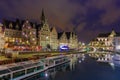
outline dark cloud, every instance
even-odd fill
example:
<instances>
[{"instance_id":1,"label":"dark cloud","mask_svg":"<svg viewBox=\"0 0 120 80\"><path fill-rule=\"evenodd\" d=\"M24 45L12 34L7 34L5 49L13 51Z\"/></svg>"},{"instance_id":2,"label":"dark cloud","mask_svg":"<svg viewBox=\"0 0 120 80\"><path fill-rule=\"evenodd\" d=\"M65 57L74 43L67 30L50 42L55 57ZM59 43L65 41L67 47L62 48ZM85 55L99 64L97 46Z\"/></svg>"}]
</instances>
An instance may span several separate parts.
<instances>
[{"instance_id":1,"label":"dark cloud","mask_svg":"<svg viewBox=\"0 0 120 80\"><path fill-rule=\"evenodd\" d=\"M38 21L40 21L40 13L42 12L40 12L42 8L44 8L46 16L48 17L48 22L53 25L57 26L64 30L64 29L69 28L68 30L72 31L70 30L73 28L74 24L73 25L71 20L78 12L79 14L85 12L83 11L85 10L76 3L72 3L71 1L67 0L58 0L60 1L52 0L33 0L35 1L31 0L19 0L21 1L16 0L12 0L10 1L2 1L0 2L2 5L0 6L3 11L4 9L3 13L5 13L4 16L9 17L15 17L13 18L17 17L30 19L34 19ZM78 11L80 10L81 12Z\"/></svg>"},{"instance_id":2,"label":"dark cloud","mask_svg":"<svg viewBox=\"0 0 120 80\"><path fill-rule=\"evenodd\" d=\"M57 27L63 30L68 31L72 31L73 27L76 27L76 30L79 35L80 40L85 40L89 38L87 37L95 33L97 34L101 31L109 30L110 29L112 24L118 24L119 20L120 22L119 16L120 18L120 9L119 11L120 5L119 7L120 1L118 0L0 0L0 18L13 18L28 19L37 21L39 24L40 20L40 17L42 8L44 8L45 12L45 14L48 19L49 24ZM118 29L118 27L116 28L115 26L115 29ZM81 33L85 33L83 34L81 36ZM95 36L95 35L93 36L94 38Z\"/></svg>"},{"instance_id":3,"label":"dark cloud","mask_svg":"<svg viewBox=\"0 0 120 80\"><path fill-rule=\"evenodd\" d=\"M119 19L120 15L120 11L117 6L117 4L119 4L120 2L119 0L99 0L100 1L96 0L89 0L89 2L87 2L87 6L90 7L94 7L100 10L103 10L104 12L105 13L100 15L101 17L101 19L99 19L102 24L104 25L108 25L115 22ZM118 1L119 1L119 3L117 3Z\"/></svg>"}]
</instances>

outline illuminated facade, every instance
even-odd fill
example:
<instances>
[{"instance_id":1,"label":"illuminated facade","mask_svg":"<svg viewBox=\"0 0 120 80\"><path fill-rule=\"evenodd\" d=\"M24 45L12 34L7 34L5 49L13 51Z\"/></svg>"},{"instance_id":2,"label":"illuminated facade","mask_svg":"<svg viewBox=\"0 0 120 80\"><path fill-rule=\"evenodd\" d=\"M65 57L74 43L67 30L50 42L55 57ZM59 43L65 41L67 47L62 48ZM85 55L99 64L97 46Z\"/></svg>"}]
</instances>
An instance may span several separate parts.
<instances>
[{"instance_id":1,"label":"illuminated facade","mask_svg":"<svg viewBox=\"0 0 120 80\"><path fill-rule=\"evenodd\" d=\"M4 35L2 27L3 26L0 22L0 49L3 49L5 44Z\"/></svg>"},{"instance_id":2,"label":"illuminated facade","mask_svg":"<svg viewBox=\"0 0 120 80\"><path fill-rule=\"evenodd\" d=\"M73 49L79 48L78 47L78 38L76 33L72 33L72 36L70 37L71 39L69 40L72 42L72 46L69 46ZM71 38L71 37L72 37L73 38Z\"/></svg>"},{"instance_id":3,"label":"illuminated facade","mask_svg":"<svg viewBox=\"0 0 120 80\"><path fill-rule=\"evenodd\" d=\"M46 47L50 46L50 32L49 25L46 23L44 24L43 25L39 31L39 45L43 47L41 48L48 48Z\"/></svg>"},{"instance_id":4,"label":"illuminated facade","mask_svg":"<svg viewBox=\"0 0 120 80\"><path fill-rule=\"evenodd\" d=\"M116 33L113 29L111 33L99 34L96 39L92 40L89 44L89 46L96 47L94 48L99 49L102 50L100 49L105 50L113 50L114 48L114 41L116 34Z\"/></svg>"},{"instance_id":5,"label":"illuminated facade","mask_svg":"<svg viewBox=\"0 0 120 80\"><path fill-rule=\"evenodd\" d=\"M37 44L36 29L35 23L34 25L33 23L31 24L28 20L24 21L19 22L21 21L18 20L14 21L15 22L11 21L5 20L7 21L2 22L4 23L3 25L4 31L3 30L4 34L5 47L3 48L10 48L14 49L15 46L19 47L26 46L33 47L31 46L36 46Z\"/></svg>"},{"instance_id":6,"label":"illuminated facade","mask_svg":"<svg viewBox=\"0 0 120 80\"><path fill-rule=\"evenodd\" d=\"M76 45L78 45L78 41L77 36L74 32L66 32L58 33L55 27L53 27L51 28L48 23L43 11L42 10L41 20L40 24L35 24L31 22L27 21L29 20L22 21L21 19L21 21L17 19L16 21L11 21L5 20L3 23L2 27L0 27L1 28L0 35L1 35L0 38L0 42L1 40L0 44L5 46L3 47L6 48L11 48L13 49L20 48L20 50L25 47L33 49L33 46L35 51L35 47L41 47L43 49L55 49L55 50L59 48L60 45L65 45L69 47L71 49L75 49L79 46Z\"/></svg>"},{"instance_id":7,"label":"illuminated facade","mask_svg":"<svg viewBox=\"0 0 120 80\"><path fill-rule=\"evenodd\" d=\"M57 33L59 34L58 37L59 46L62 45L68 46L70 49L77 49L78 47L78 42L77 35L73 32L63 32L61 33Z\"/></svg>"},{"instance_id":8,"label":"illuminated facade","mask_svg":"<svg viewBox=\"0 0 120 80\"><path fill-rule=\"evenodd\" d=\"M32 25L34 26L31 26L28 20L26 20L22 27L22 44L35 46L37 44L36 31L35 24Z\"/></svg>"},{"instance_id":9,"label":"illuminated facade","mask_svg":"<svg viewBox=\"0 0 120 80\"><path fill-rule=\"evenodd\" d=\"M61 45L65 45L69 47L70 49L74 49L78 47L78 42L77 35L75 33L71 32L63 32L59 33L57 32L55 27L52 27L50 30L50 27L48 23L47 24L47 19L46 18L43 11L42 12L41 19L41 23L39 29L39 38L38 36L39 40L39 45L42 46L42 49L50 48L51 49L59 49L57 48Z\"/></svg>"},{"instance_id":10,"label":"illuminated facade","mask_svg":"<svg viewBox=\"0 0 120 80\"><path fill-rule=\"evenodd\" d=\"M50 44L52 48L53 49L57 49L58 47L58 34L55 27L53 27L52 29L51 27L50 38Z\"/></svg>"},{"instance_id":11,"label":"illuminated facade","mask_svg":"<svg viewBox=\"0 0 120 80\"><path fill-rule=\"evenodd\" d=\"M73 32L69 32L69 35L66 36L70 36L68 38L69 48L72 49L76 49L78 46L78 42L77 35Z\"/></svg>"},{"instance_id":12,"label":"illuminated facade","mask_svg":"<svg viewBox=\"0 0 120 80\"><path fill-rule=\"evenodd\" d=\"M7 24L9 25L2 25L5 27L4 32L5 44L8 44L8 47L13 47L15 45L20 45L22 41L21 35L21 31L20 31L17 23L15 26L12 25L14 24L11 22L9 23ZM13 27L15 28L13 30Z\"/></svg>"},{"instance_id":13,"label":"illuminated facade","mask_svg":"<svg viewBox=\"0 0 120 80\"><path fill-rule=\"evenodd\" d=\"M50 48L50 28L48 22L47 24L47 19L45 18L44 11L42 9L41 22L41 23L39 27L39 38L38 36L39 40L39 45L42 46L42 49Z\"/></svg>"},{"instance_id":14,"label":"illuminated facade","mask_svg":"<svg viewBox=\"0 0 120 80\"><path fill-rule=\"evenodd\" d=\"M68 45L68 42L67 37L65 32L61 32L63 33L58 33L59 37L59 39L58 37L59 45Z\"/></svg>"}]
</instances>

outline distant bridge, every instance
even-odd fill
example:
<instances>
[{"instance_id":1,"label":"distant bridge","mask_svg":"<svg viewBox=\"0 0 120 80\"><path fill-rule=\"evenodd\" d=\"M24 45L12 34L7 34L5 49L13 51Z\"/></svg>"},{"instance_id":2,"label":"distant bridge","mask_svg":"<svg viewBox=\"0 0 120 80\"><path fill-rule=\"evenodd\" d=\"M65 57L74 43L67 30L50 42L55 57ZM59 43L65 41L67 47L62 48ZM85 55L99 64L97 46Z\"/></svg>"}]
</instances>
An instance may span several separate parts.
<instances>
[{"instance_id":1,"label":"distant bridge","mask_svg":"<svg viewBox=\"0 0 120 80\"><path fill-rule=\"evenodd\" d=\"M120 54L120 52L109 50L101 50L107 52L111 52L115 54Z\"/></svg>"}]
</instances>

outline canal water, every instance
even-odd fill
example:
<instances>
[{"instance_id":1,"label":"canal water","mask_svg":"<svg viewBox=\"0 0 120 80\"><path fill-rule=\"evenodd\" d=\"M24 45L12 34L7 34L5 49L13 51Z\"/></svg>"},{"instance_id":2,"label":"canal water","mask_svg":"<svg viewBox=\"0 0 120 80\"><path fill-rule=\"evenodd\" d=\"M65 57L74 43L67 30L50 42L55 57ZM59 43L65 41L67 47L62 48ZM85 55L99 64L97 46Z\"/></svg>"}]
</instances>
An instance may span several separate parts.
<instances>
[{"instance_id":1,"label":"canal water","mask_svg":"<svg viewBox=\"0 0 120 80\"><path fill-rule=\"evenodd\" d=\"M47 70L45 71L32 76L25 79L23 80L120 80L120 67L111 66L110 64L104 63L99 63L95 61L95 60L88 56L86 56L85 59L82 59L78 60L71 68L71 64L70 66L71 63L66 63L55 67Z\"/></svg>"}]
</instances>

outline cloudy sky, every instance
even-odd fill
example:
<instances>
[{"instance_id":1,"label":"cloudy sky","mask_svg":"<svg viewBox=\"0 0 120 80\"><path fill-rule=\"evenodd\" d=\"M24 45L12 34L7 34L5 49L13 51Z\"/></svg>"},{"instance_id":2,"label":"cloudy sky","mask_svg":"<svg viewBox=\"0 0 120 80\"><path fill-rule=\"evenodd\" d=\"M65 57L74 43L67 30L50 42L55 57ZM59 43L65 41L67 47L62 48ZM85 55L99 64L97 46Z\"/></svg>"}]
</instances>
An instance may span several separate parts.
<instances>
[{"instance_id":1,"label":"cloudy sky","mask_svg":"<svg viewBox=\"0 0 120 80\"><path fill-rule=\"evenodd\" d=\"M118 32L120 32L120 0L0 0L0 20L1 22L3 18L10 19L20 18L21 19L28 19L34 21L40 22L40 17L42 8L44 8L45 14L48 20L48 23L52 26L56 26L58 29L66 31L72 31L73 27L75 27L80 41L85 42L87 42L96 37L99 33L104 32L110 32L112 29L113 28Z\"/></svg>"}]
</instances>

